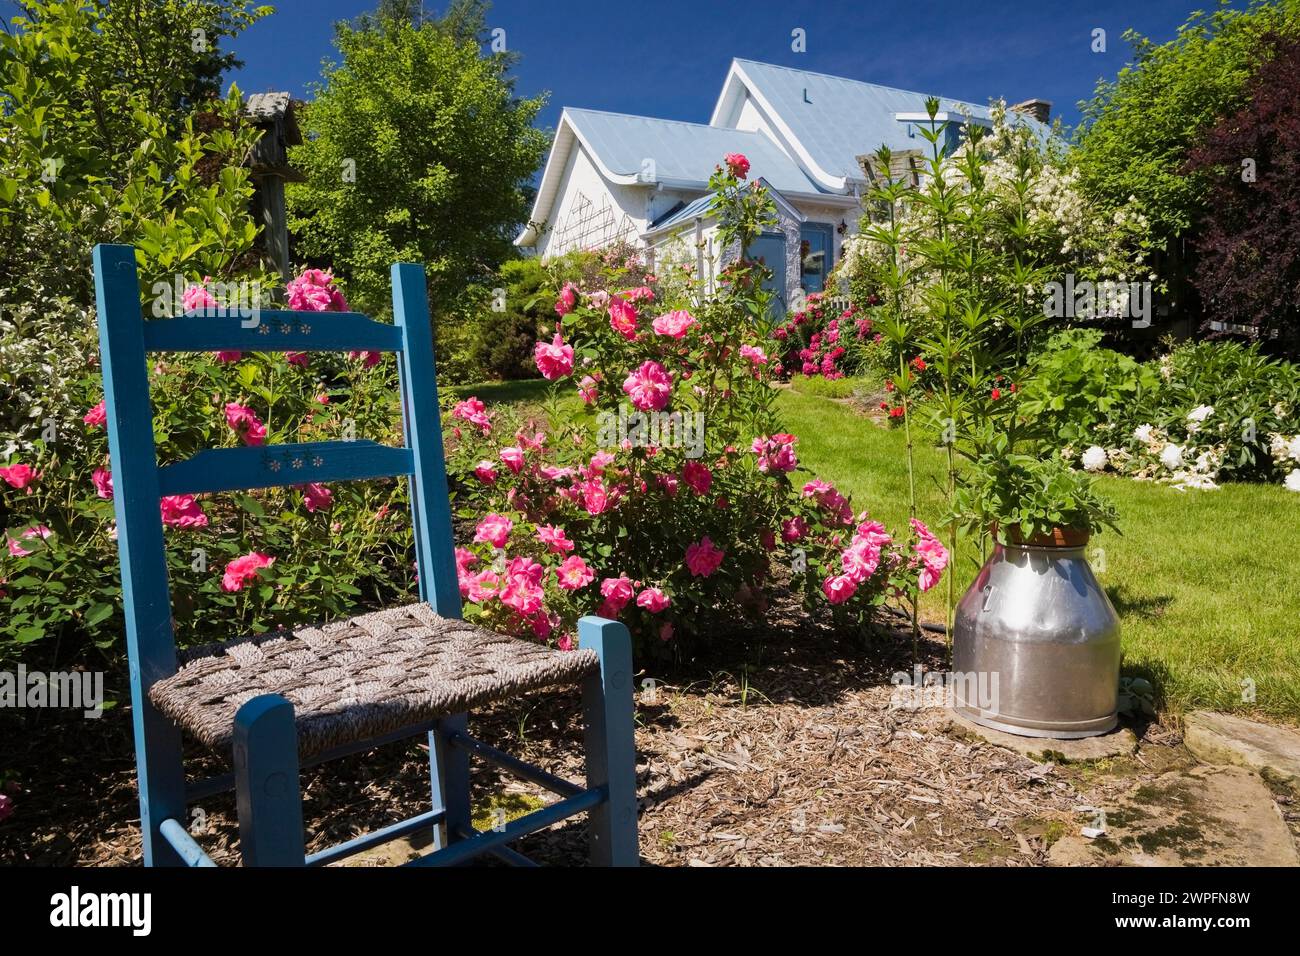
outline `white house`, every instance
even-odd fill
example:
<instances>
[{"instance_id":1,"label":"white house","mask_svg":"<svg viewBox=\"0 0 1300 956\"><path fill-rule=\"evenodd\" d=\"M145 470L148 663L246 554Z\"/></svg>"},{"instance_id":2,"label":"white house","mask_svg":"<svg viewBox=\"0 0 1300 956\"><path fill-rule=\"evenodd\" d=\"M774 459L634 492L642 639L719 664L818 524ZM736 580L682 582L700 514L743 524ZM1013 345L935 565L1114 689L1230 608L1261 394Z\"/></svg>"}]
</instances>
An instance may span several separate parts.
<instances>
[{"instance_id":1,"label":"white house","mask_svg":"<svg viewBox=\"0 0 1300 956\"><path fill-rule=\"evenodd\" d=\"M546 259L575 249L600 248L622 239L644 247L658 270L673 262L691 263L708 282L732 252L716 248L706 189L709 177L726 153L742 153L751 161L750 178L763 178L777 204L779 226L749 249L774 271L773 285L783 303L793 301L799 292L823 291L845 236L855 232L868 179L867 157L883 143L898 151L929 149L917 126L927 118L924 94L749 60L733 60L708 125L573 108L563 109L529 222L514 242ZM989 107L942 98L939 118L953 121L948 132L956 139L967 122L989 123ZM1023 122L1045 124L1051 103L1035 99L1014 107Z\"/></svg>"}]
</instances>

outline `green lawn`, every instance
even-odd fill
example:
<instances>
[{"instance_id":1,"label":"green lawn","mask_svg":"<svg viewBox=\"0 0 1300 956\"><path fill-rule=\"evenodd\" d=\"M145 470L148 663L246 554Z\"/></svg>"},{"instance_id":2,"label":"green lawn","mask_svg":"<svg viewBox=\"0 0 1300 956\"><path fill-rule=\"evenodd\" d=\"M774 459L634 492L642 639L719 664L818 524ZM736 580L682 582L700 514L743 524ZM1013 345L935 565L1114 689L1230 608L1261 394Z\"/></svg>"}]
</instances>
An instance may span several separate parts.
<instances>
[{"instance_id":1,"label":"green lawn","mask_svg":"<svg viewBox=\"0 0 1300 956\"><path fill-rule=\"evenodd\" d=\"M1300 497L1277 486L1227 485L1214 492L1178 491L1165 485L1102 477L1101 486L1120 508L1122 536L1108 532L1095 538L1088 549L1099 578L1122 616L1125 673L1149 677L1159 690L1161 708L1176 713L1200 707L1261 713L1300 724L1300 587L1295 542L1300 541ZM799 436L800 463L852 495L855 503L901 532L907 525L907 478L902 429L889 429L829 398L786 390L779 401L788 429ZM944 459L936 449L919 447L917 457L921 519L935 524L944 511L939 483ZM548 384L539 380L456 388L458 398L474 393L487 402L541 402ZM977 570L972 550L955 562L959 594ZM927 620L943 621L943 587L927 594L923 609ZM1252 683L1255 701L1243 699Z\"/></svg>"},{"instance_id":2,"label":"green lawn","mask_svg":"<svg viewBox=\"0 0 1300 956\"><path fill-rule=\"evenodd\" d=\"M1227 485L1216 491L1178 491L1166 485L1101 477L1101 487L1120 508L1122 536L1108 532L1095 538L1088 549L1098 575L1122 618L1125 673L1148 676L1163 695L1162 707L1175 713L1204 706L1225 710L1254 711L1300 723L1300 584L1296 579L1300 564L1292 548L1300 536L1300 498L1279 486ZM780 401L790 431L798 435L801 463L830 480L891 527L905 528L907 516L907 473L902 429L886 429L842 404L813 396L786 392ZM944 511L939 484L944 459L937 449L920 448L917 455L919 511L923 520L936 522ZM968 584L977 569L973 553L963 553L956 565L958 593ZM926 617L943 620L942 587L927 595ZM1243 699L1245 682L1253 682L1255 703Z\"/></svg>"}]
</instances>

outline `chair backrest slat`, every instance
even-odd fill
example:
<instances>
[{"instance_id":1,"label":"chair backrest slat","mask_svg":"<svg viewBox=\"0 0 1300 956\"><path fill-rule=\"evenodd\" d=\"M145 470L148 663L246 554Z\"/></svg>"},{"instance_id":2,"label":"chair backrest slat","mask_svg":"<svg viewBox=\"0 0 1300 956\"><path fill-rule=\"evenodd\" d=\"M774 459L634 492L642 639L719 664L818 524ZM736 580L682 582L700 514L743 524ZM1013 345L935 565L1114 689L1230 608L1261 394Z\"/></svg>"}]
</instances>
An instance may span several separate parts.
<instances>
[{"instance_id":1,"label":"chair backrest slat","mask_svg":"<svg viewBox=\"0 0 1300 956\"><path fill-rule=\"evenodd\" d=\"M187 460L162 467L158 472L159 490L162 495L213 493L261 487L284 486L318 482L362 480L414 474L413 455L409 448L394 448L368 440L354 440L271 445L266 446L202 450Z\"/></svg>"},{"instance_id":2,"label":"chair backrest slat","mask_svg":"<svg viewBox=\"0 0 1300 956\"><path fill-rule=\"evenodd\" d=\"M144 324L144 345L147 352L253 351L362 351L397 352L403 349L402 329L377 322L359 313L325 313L273 310L260 310L247 316L190 313L178 318L153 320Z\"/></svg>"}]
</instances>

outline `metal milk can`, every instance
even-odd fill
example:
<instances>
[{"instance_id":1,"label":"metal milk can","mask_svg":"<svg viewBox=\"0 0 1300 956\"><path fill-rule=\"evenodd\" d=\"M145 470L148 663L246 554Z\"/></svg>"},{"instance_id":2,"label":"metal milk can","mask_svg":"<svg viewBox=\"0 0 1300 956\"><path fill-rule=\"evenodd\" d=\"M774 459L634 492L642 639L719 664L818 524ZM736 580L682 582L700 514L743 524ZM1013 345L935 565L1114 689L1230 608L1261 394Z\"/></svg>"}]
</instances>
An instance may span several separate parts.
<instances>
[{"instance_id":1,"label":"metal milk can","mask_svg":"<svg viewBox=\"0 0 1300 956\"><path fill-rule=\"evenodd\" d=\"M1022 736L1070 739L1103 734L1116 726L1120 651L1120 619L1084 556L1088 535L1062 531L1025 543L995 543L994 551L956 607L953 641L954 707L960 714L982 725Z\"/></svg>"}]
</instances>

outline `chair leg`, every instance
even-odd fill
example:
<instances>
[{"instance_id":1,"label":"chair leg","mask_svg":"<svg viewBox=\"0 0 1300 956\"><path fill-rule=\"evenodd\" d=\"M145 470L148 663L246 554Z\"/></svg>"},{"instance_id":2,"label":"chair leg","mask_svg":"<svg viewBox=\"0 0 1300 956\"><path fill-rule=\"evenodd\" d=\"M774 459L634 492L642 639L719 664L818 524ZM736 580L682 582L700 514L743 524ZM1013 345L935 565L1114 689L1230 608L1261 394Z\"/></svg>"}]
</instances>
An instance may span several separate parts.
<instances>
[{"instance_id":1,"label":"chair leg","mask_svg":"<svg viewBox=\"0 0 1300 956\"><path fill-rule=\"evenodd\" d=\"M140 690L134 694L134 726L144 862L144 866L184 866L184 861L162 834L161 826L169 817L187 826L182 746L180 732L176 725L161 715L148 701L147 692Z\"/></svg>"},{"instance_id":2,"label":"chair leg","mask_svg":"<svg viewBox=\"0 0 1300 956\"><path fill-rule=\"evenodd\" d=\"M583 682L583 697L588 789L607 788L608 799L589 813L590 861L593 865L620 866L639 866L637 823L636 764L632 686L633 677L630 634L624 624L589 615L580 620L578 626L580 647L595 650L600 657L600 670Z\"/></svg>"},{"instance_id":3,"label":"chair leg","mask_svg":"<svg viewBox=\"0 0 1300 956\"><path fill-rule=\"evenodd\" d=\"M303 866L305 862L304 838L296 731L292 705L280 695L266 694L250 700L241 707L235 717L233 746L241 852L245 866Z\"/></svg>"},{"instance_id":4,"label":"chair leg","mask_svg":"<svg viewBox=\"0 0 1300 956\"><path fill-rule=\"evenodd\" d=\"M455 732L468 733L467 713L440 719L434 730L429 733L431 782L434 811L442 810L446 813L442 827L434 826L434 850L440 849L463 838L460 828L469 828L471 820L469 770L471 761L468 752L449 743L448 737Z\"/></svg>"}]
</instances>

